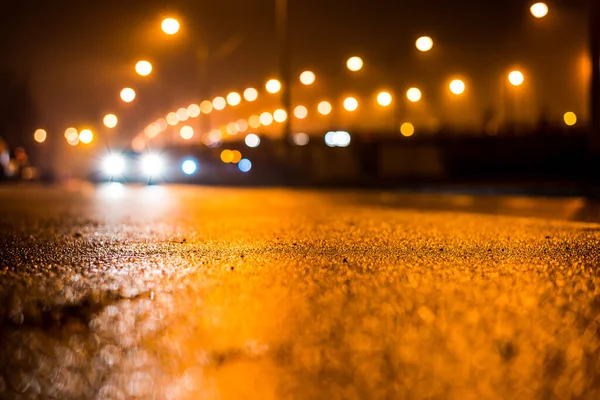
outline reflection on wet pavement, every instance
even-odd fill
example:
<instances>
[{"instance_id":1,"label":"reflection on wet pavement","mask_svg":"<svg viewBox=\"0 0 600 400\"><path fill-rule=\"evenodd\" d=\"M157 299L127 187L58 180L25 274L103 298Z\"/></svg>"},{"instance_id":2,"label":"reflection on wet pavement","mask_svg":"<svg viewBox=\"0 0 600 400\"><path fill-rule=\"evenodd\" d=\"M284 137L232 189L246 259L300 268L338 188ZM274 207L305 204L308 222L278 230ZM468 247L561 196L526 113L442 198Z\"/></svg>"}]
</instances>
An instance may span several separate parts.
<instances>
[{"instance_id":1,"label":"reflection on wet pavement","mask_svg":"<svg viewBox=\"0 0 600 400\"><path fill-rule=\"evenodd\" d=\"M319 398L338 399L371 398L598 398L600 394L600 280L598 270L598 225L573 222L381 207L342 196L305 192L213 190L167 188L158 203L135 199L141 192L125 187L123 203L96 191L67 196L61 192L28 193L31 202L12 205L10 216L0 218L0 247L4 255L0 272L0 398L148 399ZM65 209L29 214L28 208L50 198L67 202Z\"/></svg>"}]
</instances>

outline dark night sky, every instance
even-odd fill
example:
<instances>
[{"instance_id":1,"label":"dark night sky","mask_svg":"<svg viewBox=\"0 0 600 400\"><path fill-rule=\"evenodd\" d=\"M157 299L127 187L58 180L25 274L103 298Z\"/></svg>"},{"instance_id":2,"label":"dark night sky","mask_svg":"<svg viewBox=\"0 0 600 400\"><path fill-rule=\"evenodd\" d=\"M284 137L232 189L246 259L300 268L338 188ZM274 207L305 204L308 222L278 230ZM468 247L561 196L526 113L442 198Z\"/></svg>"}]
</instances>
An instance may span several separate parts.
<instances>
[{"instance_id":1,"label":"dark night sky","mask_svg":"<svg viewBox=\"0 0 600 400\"><path fill-rule=\"evenodd\" d=\"M211 88L218 93L251 85L262 85L266 77L277 73L277 48L275 39L274 0L233 0L207 1L177 0L99 1L65 0L42 1L22 0L6 2L3 7L4 18L0 32L2 51L0 68L15 69L31 75L43 125L62 131L68 125L97 123L105 112L114 111L129 121L129 127L136 127L177 106L199 100L200 83L192 50L201 37L195 27L202 25L209 48L216 49L232 41L239 44L229 56L211 62ZM542 26L537 26L527 11L531 2L520 0L485 1L465 0L431 0L409 1L375 0L289 0L292 61L293 71L311 67L335 88L356 84L370 87L381 82L390 82L391 69L408 82L417 81L426 89L430 83L429 77L460 71L481 82L490 81L492 75L516 62L525 64L541 76L546 73L539 96L550 99L547 86L555 84L557 99L577 83L564 83L577 56L586 50L586 0L550 1L551 13ZM426 66L415 60L414 41L421 34L431 35L436 41L436 53L431 53L432 62ZM353 83L343 67L346 57L358 53L368 62L363 81ZM161 34L159 27L162 16L175 15L182 20L182 35L168 38ZM154 61L156 73L148 80L142 80L133 73L132 65L142 57ZM118 91L127 84L137 88L140 98L136 104L123 106L118 99ZM575 103L585 96L580 93L573 97ZM438 84L433 77L430 85Z\"/></svg>"}]
</instances>

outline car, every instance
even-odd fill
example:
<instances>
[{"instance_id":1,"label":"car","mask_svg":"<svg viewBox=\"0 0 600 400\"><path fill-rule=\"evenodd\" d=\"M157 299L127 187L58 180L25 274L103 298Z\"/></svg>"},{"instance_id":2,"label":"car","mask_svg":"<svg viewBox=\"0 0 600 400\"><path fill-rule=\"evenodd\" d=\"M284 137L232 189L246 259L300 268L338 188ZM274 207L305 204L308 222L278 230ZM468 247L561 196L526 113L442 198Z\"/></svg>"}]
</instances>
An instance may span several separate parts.
<instances>
[{"instance_id":1,"label":"car","mask_svg":"<svg viewBox=\"0 0 600 400\"><path fill-rule=\"evenodd\" d=\"M99 171L97 173L96 180L115 182L141 182L151 184L159 183L164 181L168 166L167 157L161 153L139 153L128 149L123 151L112 151L101 158Z\"/></svg>"}]
</instances>

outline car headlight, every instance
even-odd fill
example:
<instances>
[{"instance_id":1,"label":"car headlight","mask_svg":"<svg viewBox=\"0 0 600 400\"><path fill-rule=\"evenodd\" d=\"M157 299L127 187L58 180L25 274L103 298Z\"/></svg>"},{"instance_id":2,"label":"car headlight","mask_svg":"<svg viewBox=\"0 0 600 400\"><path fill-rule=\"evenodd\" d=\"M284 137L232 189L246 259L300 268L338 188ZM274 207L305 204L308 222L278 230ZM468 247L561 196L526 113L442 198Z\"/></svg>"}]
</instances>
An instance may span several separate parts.
<instances>
[{"instance_id":1,"label":"car headlight","mask_svg":"<svg viewBox=\"0 0 600 400\"><path fill-rule=\"evenodd\" d=\"M188 159L182 163L181 168L183 173L187 175L192 175L197 172L198 166L197 164L194 160Z\"/></svg>"},{"instance_id":2,"label":"car headlight","mask_svg":"<svg viewBox=\"0 0 600 400\"><path fill-rule=\"evenodd\" d=\"M125 170L125 159L121 155L117 155L113 154L106 157L103 161L102 166L104 173L110 176L114 176L123 174Z\"/></svg>"},{"instance_id":3,"label":"car headlight","mask_svg":"<svg viewBox=\"0 0 600 400\"><path fill-rule=\"evenodd\" d=\"M159 155L153 154L149 154L144 156L141 160L141 168L144 173L150 177L160 175L163 169L163 159Z\"/></svg>"}]
</instances>

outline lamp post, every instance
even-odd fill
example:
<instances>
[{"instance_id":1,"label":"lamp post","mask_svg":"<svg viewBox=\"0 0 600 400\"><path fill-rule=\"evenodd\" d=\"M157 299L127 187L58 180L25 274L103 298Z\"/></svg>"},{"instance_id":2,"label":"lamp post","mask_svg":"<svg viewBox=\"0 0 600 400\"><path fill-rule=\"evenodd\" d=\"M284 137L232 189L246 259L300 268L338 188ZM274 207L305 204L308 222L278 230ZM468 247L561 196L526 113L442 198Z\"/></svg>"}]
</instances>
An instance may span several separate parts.
<instances>
[{"instance_id":1,"label":"lamp post","mask_svg":"<svg viewBox=\"0 0 600 400\"><path fill-rule=\"evenodd\" d=\"M282 106L288 116L283 125L283 135L285 139L291 135L291 114L291 95L290 88L291 84L290 73L289 31L288 28L288 0L275 0L276 24L279 55L279 73L282 84L281 95Z\"/></svg>"}]
</instances>

